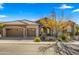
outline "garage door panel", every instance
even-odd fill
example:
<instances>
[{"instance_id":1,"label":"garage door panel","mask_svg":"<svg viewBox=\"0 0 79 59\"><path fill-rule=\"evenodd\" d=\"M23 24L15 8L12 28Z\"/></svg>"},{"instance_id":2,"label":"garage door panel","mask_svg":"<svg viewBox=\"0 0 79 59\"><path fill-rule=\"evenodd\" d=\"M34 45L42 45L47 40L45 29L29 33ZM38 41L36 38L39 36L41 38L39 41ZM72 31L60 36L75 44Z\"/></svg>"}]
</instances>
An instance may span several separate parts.
<instances>
[{"instance_id":1,"label":"garage door panel","mask_svg":"<svg viewBox=\"0 0 79 59\"><path fill-rule=\"evenodd\" d=\"M27 36L36 36L36 29L34 28L31 28L27 29Z\"/></svg>"},{"instance_id":2,"label":"garage door panel","mask_svg":"<svg viewBox=\"0 0 79 59\"><path fill-rule=\"evenodd\" d=\"M18 37L23 36L23 29L6 29L6 36L9 37L17 37L20 36Z\"/></svg>"}]
</instances>

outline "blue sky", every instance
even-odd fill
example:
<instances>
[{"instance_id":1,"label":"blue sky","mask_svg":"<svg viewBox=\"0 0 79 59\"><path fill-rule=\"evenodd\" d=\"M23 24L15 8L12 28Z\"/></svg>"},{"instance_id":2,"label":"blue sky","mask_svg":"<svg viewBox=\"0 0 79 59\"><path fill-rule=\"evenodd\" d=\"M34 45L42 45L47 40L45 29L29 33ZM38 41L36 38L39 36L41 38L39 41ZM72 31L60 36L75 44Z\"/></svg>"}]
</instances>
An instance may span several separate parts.
<instances>
[{"instance_id":1,"label":"blue sky","mask_svg":"<svg viewBox=\"0 0 79 59\"><path fill-rule=\"evenodd\" d=\"M67 20L71 19L72 20L79 24L79 19L78 21L79 17L79 4L77 3L71 4L73 3L0 3L0 21L11 21L24 19L36 21L37 20L44 17L50 17L51 13L53 10L54 8L55 10L57 15L57 19L60 20L61 20L61 13L62 15L61 11L63 8L64 12L64 19Z\"/></svg>"}]
</instances>

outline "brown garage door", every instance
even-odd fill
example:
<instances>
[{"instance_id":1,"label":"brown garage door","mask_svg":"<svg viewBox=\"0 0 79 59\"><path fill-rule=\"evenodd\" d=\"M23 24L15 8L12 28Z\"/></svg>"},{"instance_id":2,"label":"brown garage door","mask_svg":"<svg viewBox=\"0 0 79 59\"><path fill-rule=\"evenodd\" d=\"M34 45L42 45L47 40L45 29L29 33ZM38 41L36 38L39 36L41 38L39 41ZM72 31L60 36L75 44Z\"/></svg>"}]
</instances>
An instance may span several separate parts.
<instances>
[{"instance_id":1,"label":"brown garage door","mask_svg":"<svg viewBox=\"0 0 79 59\"><path fill-rule=\"evenodd\" d=\"M6 29L6 36L9 37L23 37L23 29L19 28L20 29Z\"/></svg>"},{"instance_id":2,"label":"brown garage door","mask_svg":"<svg viewBox=\"0 0 79 59\"><path fill-rule=\"evenodd\" d=\"M34 28L31 28L27 29L27 36L36 36L36 29Z\"/></svg>"}]
</instances>

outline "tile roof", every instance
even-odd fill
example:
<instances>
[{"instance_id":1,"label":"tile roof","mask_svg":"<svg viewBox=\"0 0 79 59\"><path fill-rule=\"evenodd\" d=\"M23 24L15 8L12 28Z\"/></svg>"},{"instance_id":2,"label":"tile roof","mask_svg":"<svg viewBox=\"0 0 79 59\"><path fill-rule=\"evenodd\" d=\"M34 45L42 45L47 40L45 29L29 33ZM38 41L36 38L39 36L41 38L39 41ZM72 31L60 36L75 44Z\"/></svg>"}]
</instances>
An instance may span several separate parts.
<instances>
[{"instance_id":1,"label":"tile roof","mask_svg":"<svg viewBox=\"0 0 79 59\"><path fill-rule=\"evenodd\" d=\"M15 21L3 22L5 24L21 24L19 25L25 24L34 25L38 25L38 23L32 21L26 20L17 20Z\"/></svg>"}]
</instances>

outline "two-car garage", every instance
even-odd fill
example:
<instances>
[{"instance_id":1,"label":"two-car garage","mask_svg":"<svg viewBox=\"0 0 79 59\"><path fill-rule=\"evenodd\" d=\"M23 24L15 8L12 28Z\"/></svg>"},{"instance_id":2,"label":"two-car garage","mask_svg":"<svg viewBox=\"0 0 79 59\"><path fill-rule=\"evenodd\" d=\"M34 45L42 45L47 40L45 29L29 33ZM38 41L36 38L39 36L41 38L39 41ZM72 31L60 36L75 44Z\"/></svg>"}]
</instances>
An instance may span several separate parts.
<instances>
[{"instance_id":1,"label":"two-car garage","mask_svg":"<svg viewBox=\"0 0 79 59\"><path fill-rule=\"evenodd\" d=\"M31 37L36 36L36 29L32 28L28 28L28 29L24 31L23 28L7 28L6 31L6 37L25 37L23 36L27 37Z\"/></svg>"},{"instance_id":2,"label":"two-car garage","mask_svg":"<svg viewBox=\"0 0 79 59\"><path fill-rule=\"evenodd\" d=\"M5 28L4 27L2 33L3 37L34 37L39 35L39 31L38 24L34 22L25 20L23 21L19 21L7 22L3 23L6 25Z\"/></svg>"}]
</instances>

